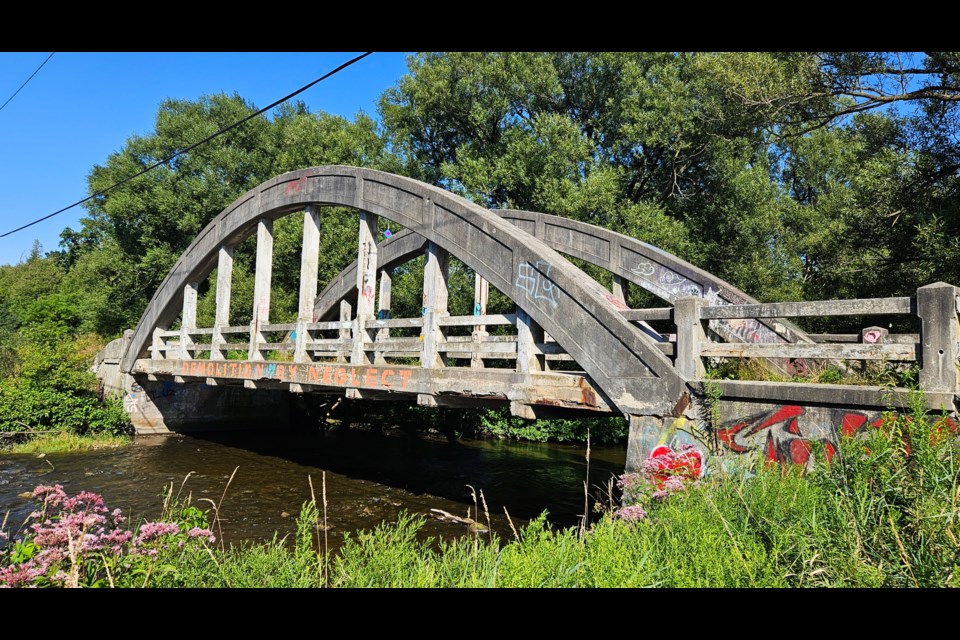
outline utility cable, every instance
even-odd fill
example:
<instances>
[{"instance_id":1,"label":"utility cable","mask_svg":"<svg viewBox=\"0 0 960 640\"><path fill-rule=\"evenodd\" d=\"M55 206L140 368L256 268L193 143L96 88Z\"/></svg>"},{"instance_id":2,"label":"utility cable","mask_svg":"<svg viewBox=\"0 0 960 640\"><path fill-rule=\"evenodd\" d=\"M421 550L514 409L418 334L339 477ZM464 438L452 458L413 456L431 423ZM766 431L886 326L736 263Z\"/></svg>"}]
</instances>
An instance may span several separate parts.
<instances>
[{"instance_id":1,"label":"utility cable","mask_svg":"<svg viewBox=\"0 0 960 640\"><path fill-rule=\"evenodd\" d=\"M32 79L53 56L55 52L51 52L50 54L40 65L20 86L0 107L1 112L7 105Z\"/></svg>"},{"instance_id":2,"label":"utility cable","mask_svg":"<svg viewBox=\"0 0 960 640\"><path fill-rule=\"evenodd\" d=\"M159 166L167 163L181 155L237 127L251 119L258 116L308 89L368 56L374 52L367 52L344 63L322 76L282 98L201 140L177 151L168 157L158 161L137 173L111 185L63 208L5 233L0 234L0 239L46 220L104 194L150 171Z\"/></svg>"}]
</instances>

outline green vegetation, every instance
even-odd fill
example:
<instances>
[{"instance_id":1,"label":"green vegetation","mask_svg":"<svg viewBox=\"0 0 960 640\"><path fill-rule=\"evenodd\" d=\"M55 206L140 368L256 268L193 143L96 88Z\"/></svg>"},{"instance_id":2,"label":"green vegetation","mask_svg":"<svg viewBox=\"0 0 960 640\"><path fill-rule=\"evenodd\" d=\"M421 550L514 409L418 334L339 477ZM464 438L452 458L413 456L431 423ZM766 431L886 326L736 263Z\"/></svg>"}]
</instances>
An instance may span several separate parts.
<instances>
[{"instance_id":1,"label":"green vegetation","mask_svg":"<svg viewBox=\"0 0 960 640\"><path fill-rule=\"evenodd\" d=\"M348 536L336 554L325 554L323 510L310 501L303 506L294 540L225 548L213 546L213 530L200 510L167 497L164 517L157 523L144 524L125 538L122 527L96 533L114 546L99 545L82 559L53 551L67 538L47 533L11 532L7 550L0 553L0 581L18 585L67 584L70 576L79 576L80 584L94 586L215 587L777 587L960 587L960 525L956 501L960 491L960 457L952 421L925 415L922 398L917 397L912 415L893 416L863 438L843 437L837 456L803 476L802 469L759 463L732 475L716 472L696 481L678 467L664 476L658 471L623 480L634 489L622 507L610 504L589 529L553 529L544 515L520 527L509 541L476 533L443 540L424 540L417 534L424 518L411 513ZM70 503L64 494L59 515L47 507L51 530L86 521L67 517L86 505L102 505L87 493L84 503ZM41 501L56 492L56 487L37 488Z\"/></svg>"},{"instance_id":2,"label":"green vegetation","mask_svg":"<svg viewBox=\"0 0 960 640\"><path fill-rule=\"evenodd\" d=\"M486 409L478 412L472 416L475 420L473 432L478 435L543 442L549 441L562 442L585 442L589 432L593 444L605 444L625 441L628 432L626 420L621 416L596 418L592 417L577 419L543 419L529 420L512 416L507 409Z\"/></svg>"},{"instance_id":3,"label":"green vegetation","mask_svg":"<svg viewBox=\"0 0 960 640\"><path fill-rule=\"evenodd\" d=\"M96 379L90 371L94 356L106 342L94 334L81 332L79 292L66 286L64 272L55 256L41 257L37 246L26 261L18 266L0 266L0 306L5 312L0 330L0 435L0 445L9 446L35 435L43 435L46 445L34 444L34 450L49 444L50 450L76 449L85 443L92 446L98 436L117 437L129 431L129 420L118 398L101 401L98 397Z\"/></svg>"},{"instance_id":4,"label":"green vegetation","mask_svg":"<svg viewBox=\"0 0 960 640\"><path fill-rule=\"evenodd\" d=\"M84 435L66 431L58 431L53 433L38 435L24 441L9 445L3 450L8 453L41 453L45 454L56 453L72 453L102 449L115 448L129 444L132 440L131 436L100 433Z\"/></svg>"},{"instance_id":5,"label":"green vegetation","mask_svg":"<svg viewBox=\"0 0 960 640\"><path fill-rule=\"evenodd\" d=\"M846 361L842 366L834 361L805 361L792 376L777 374L759 360L746 358L717 358L715 362L708 364L706 377L716 380L720 379L832 384L867 385L893 387L914 388L918 385L920 367L915 364L899 363L883 361L871 361L867 364Z\"/></svg>"}]
</instances>

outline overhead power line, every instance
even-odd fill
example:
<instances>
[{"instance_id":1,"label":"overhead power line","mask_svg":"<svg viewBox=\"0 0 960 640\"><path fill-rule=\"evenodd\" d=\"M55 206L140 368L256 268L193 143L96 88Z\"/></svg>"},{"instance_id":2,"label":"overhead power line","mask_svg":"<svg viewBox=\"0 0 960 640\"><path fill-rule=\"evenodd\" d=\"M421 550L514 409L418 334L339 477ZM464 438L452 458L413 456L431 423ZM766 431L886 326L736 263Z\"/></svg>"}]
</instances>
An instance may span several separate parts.
<instances>
[{"instance_id":1,"label":"overhead power line","mask_svg":"<svg viewBox=\"0 0 960 640\"><path fill-rule=\"evenodd\" d=\"M0 107L1 112L13 98L22 90L53 56L55 52L51 52L50 54L39 66L20 86Z\"/></svg>"},{"instance_id":2,"label":"overhead power line","mask_svg":"<svg viewBox=\"0 0 960 640\"><path fill-rule=\"evenodd\" d=\"M308 89L368 56L374 52L366 52L342 64L329 72L282 98L228 126L223 128L199 141L179 150L167 157L132 175L63 208L5 233L0 234L0 238L8 236L46 220L104 194L150 171L159 166L167 163L181 155L243 124L249 120L258 116Z\"/></svg>"}]
</instances>

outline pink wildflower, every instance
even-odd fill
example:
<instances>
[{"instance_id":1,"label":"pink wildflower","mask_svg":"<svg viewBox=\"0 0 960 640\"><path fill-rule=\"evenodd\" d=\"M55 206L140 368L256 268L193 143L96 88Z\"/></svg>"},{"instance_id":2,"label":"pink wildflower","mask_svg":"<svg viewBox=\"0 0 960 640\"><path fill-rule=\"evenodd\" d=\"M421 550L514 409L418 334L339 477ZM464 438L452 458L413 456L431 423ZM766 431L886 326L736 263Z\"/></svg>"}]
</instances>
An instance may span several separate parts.
<instances>
[{"instance_id":1,"label":"pink wildflower","mask_svg":"<svg viewBox=\"0 0 960 640\"><path fill-rule=\"evenodd\" d=\"M628 506L620 509L617 513L618 517L624 521L633 522L647 518L647 512L640 506Z\"/></svg>"},{"instance_id":2,"label":"pink wildflower","mask_svg":"<svg viewBox=\"0 0 960 640\"><path fill-rule=\"evenodd\" d=\"M187 532L188 538L197 538L202 537L207 538L210 543L215 542L215 537L209 529L194 527Z\"/></svg>"},{"instance_id":3,"label":"pink wildflower","mask_svg":"<svg viewBox=\"0 0 960 640\"><path fill-rule=\"evenodd\" d=\"M180 532L178 525L174 523L154 522L146 522L139 529L138 534L132 543L136 547L166 535L174 535Z\"/></svg>"},{"instance_id":4,"label":"pink wildflower","mask_svg":"<svg viewBox=\"0 0 960 640\"><path fill-rule=\"evenodd\" d=\"M52 486L41 485L35 488L33 495L34 498L42 498L44 505L59 506L67 497L63 489L62 485L57 484Z\"/></svg>"}]
</instances>

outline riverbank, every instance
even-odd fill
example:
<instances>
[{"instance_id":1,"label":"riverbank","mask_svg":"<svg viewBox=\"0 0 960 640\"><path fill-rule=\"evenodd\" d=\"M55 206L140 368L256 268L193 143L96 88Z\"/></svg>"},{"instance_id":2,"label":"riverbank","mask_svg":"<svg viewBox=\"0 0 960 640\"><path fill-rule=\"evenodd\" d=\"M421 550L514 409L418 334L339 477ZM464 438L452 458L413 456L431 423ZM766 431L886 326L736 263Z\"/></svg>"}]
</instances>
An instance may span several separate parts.
<instances>
[{"instance_id":1,"label":"riverbank","mask_svg":"<svg viewBox=\"0 0 960 640\"><path fill-rule=\"evenodd\" d=\"M82 435L71 432L59 432L39 435L25 441L12 443L0 448L0 454L27 454L31 453L42 454L75 453L108 449L114 449L128 445L133 442L133 437L128 435L117 435L101 433Z\"/></svg>"},{"instance_id":2,"label":"riverbank","mask_svg":"<svg viewBox=\"0 0 960 640\"><path fill-rule=\"evenodd\" d=\"M960 532L956 500L960 457L955 440L922 421L893 420L861 440L845 438L831 464L823 463L810 473L757 463L739 474L695 479L680 473L668 492L657 481L659 469L652 469L624 507L612 500L590 514L588 526L554 527L543 516L524 524L511 520L508 535L486 534L461 526L457 534L422 539L426 518L401 509L397 516L344 535L335 552L330 550L328 508L337 497L322 477L310 480L310 498L300 508L293 533L263 543L226 545L219 535L219 502L204 512L183 488L169 487L160 517L128 531L123 514L91 492L69 496L58 486L40 486L34 492L35 509L20 532L10 531L8 547L0 557L0 582L15 586L211 587L616 587L960 587ZM482 492L477 493L473 515L483 524L494 516ZM69 542L86 535L83 549L69 553Z\"/></svg>"},{"instance_id":3,"label":"riverbank","mask_svg":"<svg viewBox=\"0 0 960 640\"><path fill-rule=\"evenodd\" d=\"M13 586L227 587L960 587L960 515L956 503L960 458L956 439L938 422L918 416L891 417L863 438L844 437L831 463L822 462L806 475L799 467L770 466L759 461L735 474L700 477L681 465L664 477L664 466L647 465L637 477L621 478L631 489L623 505L613 497L589 510L586 526L555 527L544 516L525 522L510 517L505 535L494 525L498 512L481 489L474 493L469 517L495 530L486 535L458 520L425 539L423 531L438 519L402 508L350 531L338 531L331 515L343 497L328 471L308 478L307 497L293 516L291 532L259 543L225 544L222 515L243 518L242 508L222 509L237 488L232 475L213 499L198 499L184 482L169 485L159 516L128 530L125 514L92 492L67 493L57 485L41 485L32 492L35 502L20 531L6 531L7 547L0 559L0 579ZM84 548L70 552L70 540L85 539Z\"/></svg>"}]
</instances>

